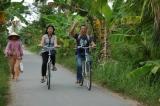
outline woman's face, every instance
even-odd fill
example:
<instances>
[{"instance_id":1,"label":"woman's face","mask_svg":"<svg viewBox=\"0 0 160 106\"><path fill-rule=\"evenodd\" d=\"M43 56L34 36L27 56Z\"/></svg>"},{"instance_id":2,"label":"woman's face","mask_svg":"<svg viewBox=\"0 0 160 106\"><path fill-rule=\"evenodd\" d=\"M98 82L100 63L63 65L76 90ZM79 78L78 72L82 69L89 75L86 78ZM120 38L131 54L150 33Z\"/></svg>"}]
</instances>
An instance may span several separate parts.
<instances>
[{"instance_id":1,"label":"woman's face","mask_svg":"<svg viewBox=\"0 0 160 106\"><path fill-rule=\"evenodd\" d=\"M49 33L47 34L52 34L54 30L53 29L52 27L48 27L47 32Z\"/></svg>"},{"instance_id":2,"label":"woman's face","mask_svg":"<svg viewBox=\"0 0 160 106\"><path fill-rule=\"evenodd\" d=\"M16 36L11 36L11 40L18 40L18 37Z\"/></svg>"}]
</instances>

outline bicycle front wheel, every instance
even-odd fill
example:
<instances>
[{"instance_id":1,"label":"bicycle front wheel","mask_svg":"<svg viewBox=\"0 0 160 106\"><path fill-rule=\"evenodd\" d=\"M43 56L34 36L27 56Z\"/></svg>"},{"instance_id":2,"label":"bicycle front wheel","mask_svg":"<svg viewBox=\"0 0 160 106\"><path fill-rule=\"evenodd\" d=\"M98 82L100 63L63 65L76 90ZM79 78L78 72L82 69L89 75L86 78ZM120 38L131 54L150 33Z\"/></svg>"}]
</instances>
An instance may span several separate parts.
<instances>
[{"instance_id":1,"label":"bicycle front wheel","mask_svg":"<svg viewBox=\"0 0 160 106\"><path fill-rule=\"evenodd\" d=\"M51 68L51 63L48 63L47 66L47 83L48 89L50 89L50 85L51 81L50 82L51 78L51 70L50 72Z\"/></svg>"},{"instance_id":2,"label":"bicycle front wheel","mask_svg":"<svg viewBox=\"0 0 160 106\"><path fill-rule=\"evenodd\" d=\"M87 68L86 73L87 85L87 89L90 90L91 90L92 82L92 75L91 66L89 62L87 62L86 66Z\"/></svg>"}]
</instances>

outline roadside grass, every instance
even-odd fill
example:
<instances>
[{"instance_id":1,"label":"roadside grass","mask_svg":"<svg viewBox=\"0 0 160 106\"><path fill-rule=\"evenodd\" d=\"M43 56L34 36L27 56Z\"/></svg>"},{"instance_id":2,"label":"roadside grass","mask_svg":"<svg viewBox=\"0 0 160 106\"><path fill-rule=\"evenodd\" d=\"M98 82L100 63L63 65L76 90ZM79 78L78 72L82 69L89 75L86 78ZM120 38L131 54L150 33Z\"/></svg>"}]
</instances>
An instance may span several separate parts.
<instances>
[{"instance_id":1,"label":"roadside grass","mask_svg":"<svg viewBox=\"0 0 160 106\"><path fill-rule=\"evenodd\" d=\"M94 71L94 78L93 76L94 81L100 84L105 87L109 88L114 91L118 93L120 93L126 96L126 95L132 98L137 100L143 104L150 106L160 106L160 102L158 102L158 100L160 97L160 83L155 83L154 85L150 85L149 83L149 79L146 77L147 78L133 79L128 79L126 75L128 74L128 73L132 68L131 64L124 63L120 63L108 62L109 63L105 63L105 65L97 67Z\"/></svg>"},{"instance_id":2,"label":"roadside grass","mask_svg":"<svg viewBox=\"0 0 160 106\"><path fill-rule=\"evenodd\" d=\"M9 72L9 68L7 60L4 56L2 50L0 50L0 106L7 106L7 103L9 99L9 74L10 76Z\"/></svg>"},{"instance_id":3,"label":"roadside grass","mask_svg":"<svg viewBox=\"0 0 160 106\"><path fill-rule=\"evenodd\" d=\"M56 59L57 63L58 63L70 69L71 69L72 72L75 72L76 68L76 58L74 52L73 53L69 55L70 54L64 55L62 51L57 51Z\"/></svg>"}]
</instances>

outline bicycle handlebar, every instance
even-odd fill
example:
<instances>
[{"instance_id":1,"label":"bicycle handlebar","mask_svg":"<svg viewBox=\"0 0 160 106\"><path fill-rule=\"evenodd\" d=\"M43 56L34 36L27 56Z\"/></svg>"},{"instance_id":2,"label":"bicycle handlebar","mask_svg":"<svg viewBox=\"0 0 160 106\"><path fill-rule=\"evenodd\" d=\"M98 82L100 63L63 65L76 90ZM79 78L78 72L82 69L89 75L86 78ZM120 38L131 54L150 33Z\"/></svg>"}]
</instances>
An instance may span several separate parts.
<instances>
[{"instance_id":1,"label":"bicycle handlebar","mask_svg":"<svg viewBox=\"0 0 160 106\"><path fill-rule=\"evenodd\" d=\"M77 46L77 48L87 49L91 48L95 48L91 46L85 47L81 46Z\"/></svg>"},{"instance_id":2,"label":"bicycle handlebar","mask_svg":"<svg viewBox=\"0 0 160 106\"><path fill-rule=\"evenodd\" d=\"M57 48L60 48L60 46L52 47L44 46L42 47L50 50Z\"/></svg>"},{"instance_id":3,"label":"bicycle handlebar","mask_svg":"<svg viewBox=\"0 0 160 106\"><path fill-rule=\"evenodd\" d=\"M55 47L54 47L42 46L45 48L51 50L51 49L55 49Z\"/></svg>"}]
</instances>

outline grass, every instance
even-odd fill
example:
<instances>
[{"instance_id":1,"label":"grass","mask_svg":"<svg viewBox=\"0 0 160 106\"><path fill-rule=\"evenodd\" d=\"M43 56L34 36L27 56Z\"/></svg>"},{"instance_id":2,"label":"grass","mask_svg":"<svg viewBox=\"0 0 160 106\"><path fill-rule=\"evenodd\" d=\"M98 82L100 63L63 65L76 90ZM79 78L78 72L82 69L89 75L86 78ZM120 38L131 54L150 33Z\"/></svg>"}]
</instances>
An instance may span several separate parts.
<instances>
[{"instance_id":1,"label":"grass","mask_svg":"<svg viewBox=\"0 0 160 106\"><path fill-rule=\"evenodd\" d=\"M58 50L56 57L56 59L57 63L61 64L70 69L73 69L71 70L75 72L76 68L76 63L75 54L73 53L69 55L65 55L61 54L63 52L59 51ZM61 53L60 54L60 52L61 52Z\"/></svg>"},{"instance_id":2,"label":"grass","mask_svg":"<svg viewBox=\"0 0 160 106\"><path fill-rule=\"evenodd\" d=\"M0 106L7 106L8 98L9 92L8 94L9 90L9 67L7 61L2 52L2 50L0 50Z\"/></svg>"},{"instance_id":3,"label":"grass","mask_svg":"<svg viewBox=\"0 0 160 106\"><path fill-rule=\"evenodd\" d=\"M103 86L108 87L116 92L119 92L125 95L130 96L130 97L146 104L149 106L159 106L160 104L158 101L160 92L160 84L158 83L157 83L152 86L150 86L149 81L149 79L141 79L143 78L137 79L127 79L126 74L127 76L128 71L131 70L132 67L131 64L123 63L119 63L109 62L105 64L104 67L100 66L95 69L94 73L94 80L99 83Z\"/></svg>"}]
</instances>

